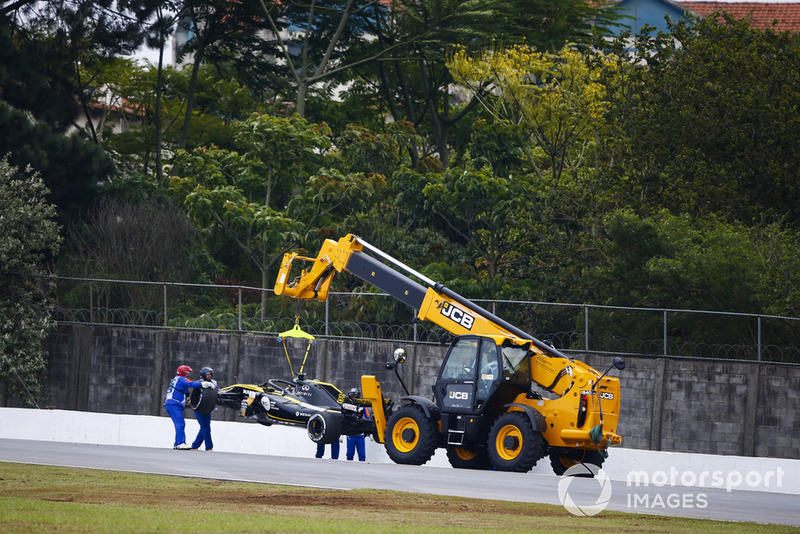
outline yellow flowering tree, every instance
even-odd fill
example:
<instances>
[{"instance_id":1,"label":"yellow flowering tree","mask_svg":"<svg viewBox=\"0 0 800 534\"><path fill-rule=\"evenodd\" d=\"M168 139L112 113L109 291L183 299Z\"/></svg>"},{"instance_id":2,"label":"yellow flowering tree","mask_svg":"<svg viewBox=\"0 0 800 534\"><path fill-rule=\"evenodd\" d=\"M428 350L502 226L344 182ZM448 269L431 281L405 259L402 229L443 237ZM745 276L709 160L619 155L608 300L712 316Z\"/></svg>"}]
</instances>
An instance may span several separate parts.
<instances>
[{"instance_id":1,"label":"yellow flowering tree","mask_svg":"<svg viewBox=\"0 0 800 534\"><path fill-rule=\"evenodd\" d=\"M470 55L462 48L457 48L448 56L447 66L456 82L466 88L491 113L495 120L522 127L529 135L528 157L538 175L542 175L541 163L536 161L532 148L536 147L545 155L555 181L559 178L564 169L580 167L591 148L598 127L602 125L609 104L606 98L607 90L604 84L604 70L615 68L615 62L601 54L590 58L568 45L555 54L539 52L529 47L516 45L490 49L477 56Z\"/></svg>"}]
</instances>

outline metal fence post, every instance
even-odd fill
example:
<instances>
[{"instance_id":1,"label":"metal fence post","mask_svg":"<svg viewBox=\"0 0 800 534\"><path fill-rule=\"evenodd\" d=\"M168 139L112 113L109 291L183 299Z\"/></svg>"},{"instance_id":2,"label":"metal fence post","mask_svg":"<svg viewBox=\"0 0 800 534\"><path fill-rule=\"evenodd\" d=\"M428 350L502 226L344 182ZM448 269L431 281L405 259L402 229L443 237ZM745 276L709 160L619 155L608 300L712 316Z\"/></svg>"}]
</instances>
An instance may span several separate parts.
<instances>
[{"instance_id":1,"label":"metal fence post","mask_svg":"<svg viewBox=\"0 0 800 534\"><path fill-rule=\"evenodd\" d=\"M668 352L667 347L667 310L663 310L663 336L664 356L666 357Z\"/></svg>"},{"instance_id":2,"label":"metal fence post","mask_svg":"<svg viewBox=\"0 0 800 534\"><path fill-rule=\"evenodd\" d=\"M167 291L167 284L163 284L163 298L164 310L163 308L164 314L164 327L166 328L168 325L168 314Z\"/></svg>"},{"instance_id":3,"label":"metal fence post","mask_svg":"<svg viewBox=\"0 0 800 534\"><path fill-rule=\"evenodd\" d=\"M89 303L90 319L90 324L94 324L93 315L93 281L90 280L89 285L90 289L90 293L89 297L90 297Z\"/></svg>"},{"instance_id":4,"label":"metal fence post","mask_svg":"<svg viewBox=\"0 0 800 534\"><path fill-rule=\"evenodd\" d=\"M762 317L758 316L757 321L757 361L761 361L761 350L762 345L761 332L761 318Z\"/></svg>"},{"instance_id":5,"label":"metal fence post","mask_svg":"<svg viewBox=\"0 0 800 534\"><path fill-rule=\"evenodd\" d=\"M589 348L589 307L587 304L585 307L585 350L588 354Z\"/></svg>"},{"instance_id":6,"label":"metal fence post","mask_svg":"<svg viewBox=\"0 0 800 534\"><path fill-rule=\"evenodd\" d=\"M238 289L238 330L242 332L242 289L240 286Z\"/></svg>"},{"instance_id":7,"label":"metal fence post","mask_svg":"<svg viewBox=\"0 0 800 534\"><path fill-rule=\"evenodd\" d=\"M325 336L329 335L329 301L327 298L325 301Z\"/></svg>"}]
</instances>

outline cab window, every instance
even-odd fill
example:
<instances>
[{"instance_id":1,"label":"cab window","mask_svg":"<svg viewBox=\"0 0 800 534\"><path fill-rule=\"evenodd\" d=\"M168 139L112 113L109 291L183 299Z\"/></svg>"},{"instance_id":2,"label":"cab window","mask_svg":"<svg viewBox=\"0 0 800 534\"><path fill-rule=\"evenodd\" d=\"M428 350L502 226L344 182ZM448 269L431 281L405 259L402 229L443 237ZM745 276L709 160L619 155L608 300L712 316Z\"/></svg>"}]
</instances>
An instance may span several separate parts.
<instances>
[{"instance_id":1,"label":"cab window","mask_svg":"<svg viewBox=\"0 0 800 534\"><path fill-rule=\"evenodd\" d=\"M500 376L497 358L497 346L491 339L483 339L481 343L480 358L478 367L479 371L478 378L477 401L482 401L486 400L494 384L500 381Z\"/></svg>"},{"instance_id":2,"label":"cab window","mask_svg":"<svg viewBox=\"0 0 800 534\"><path fill-rule=\"evenodd\" d=\"M503 379L504 383L508 383L522 385L526 385L530 383L530 360L528 351L517 347L503 347L501 350L501 355L503 370Z\"/></svg>"},{"instance_id":3,"label":"cab window","mask_svg":"<svg viewBox=\"0 0 800 534\"><path fill-rule=\"evenodd\" d=\"M457 343L451 347L447 361L442 370L441 379L466 380L474 379L476 374L475 363L478 352L479 340L475 339L463 339L457 341Z\"/></svg>"}]
</instances>

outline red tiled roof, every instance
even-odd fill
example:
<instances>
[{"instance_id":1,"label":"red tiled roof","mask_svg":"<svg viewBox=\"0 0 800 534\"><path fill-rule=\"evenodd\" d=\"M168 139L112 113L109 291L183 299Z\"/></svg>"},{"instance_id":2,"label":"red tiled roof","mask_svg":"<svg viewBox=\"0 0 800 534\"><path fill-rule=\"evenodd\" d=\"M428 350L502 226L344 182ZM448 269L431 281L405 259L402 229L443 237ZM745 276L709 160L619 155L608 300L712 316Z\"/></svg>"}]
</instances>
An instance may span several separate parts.
<instances>
[{"instance_id":1,"label":"red tiled roof","mask_svg":"<svg viewBox=\"0 0 800 534\"><path fill-rule=\"evenodd\" d=\"M776 32L790 31L800 31L800 2L792 3L739 2L699 1L679 1L680 5L702 17L706 17L716 11L725 11L737 19L742 19L750 15L753 28L773 28ZM774 27L772 21L779 21Z\"/></svg>"}]
</instances>

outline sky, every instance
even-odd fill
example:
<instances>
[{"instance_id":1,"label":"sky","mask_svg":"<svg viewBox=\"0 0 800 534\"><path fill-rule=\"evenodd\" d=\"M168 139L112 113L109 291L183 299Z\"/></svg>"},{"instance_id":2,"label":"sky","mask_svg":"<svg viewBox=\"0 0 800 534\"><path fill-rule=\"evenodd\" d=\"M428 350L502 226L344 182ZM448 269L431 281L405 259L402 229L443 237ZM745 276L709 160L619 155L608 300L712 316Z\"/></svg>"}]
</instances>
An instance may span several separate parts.
<instances>
[{"instance_id":1,"label":"sky","mask_svg":"<svg viewBox=\"0 0 800 534\"><path fill-rule=\"evenodd\" d=\"M143 46L138 49L134 55L135 58L144 61L148 61L156 67L158 63L158 49L151 49ZM171 40L167 44L164 51L164 64L167 65L171 64L172 52Z\"/></svg>"}]
</instances>

